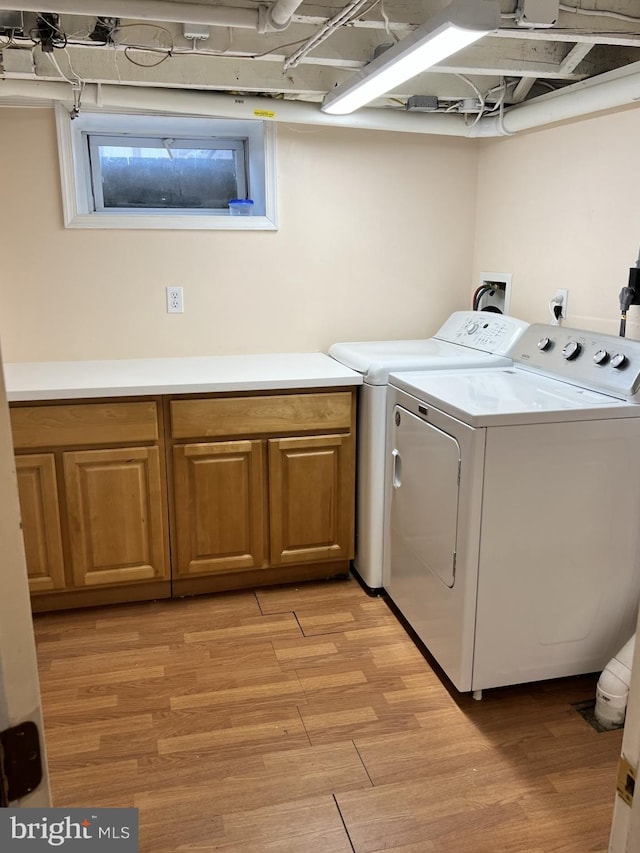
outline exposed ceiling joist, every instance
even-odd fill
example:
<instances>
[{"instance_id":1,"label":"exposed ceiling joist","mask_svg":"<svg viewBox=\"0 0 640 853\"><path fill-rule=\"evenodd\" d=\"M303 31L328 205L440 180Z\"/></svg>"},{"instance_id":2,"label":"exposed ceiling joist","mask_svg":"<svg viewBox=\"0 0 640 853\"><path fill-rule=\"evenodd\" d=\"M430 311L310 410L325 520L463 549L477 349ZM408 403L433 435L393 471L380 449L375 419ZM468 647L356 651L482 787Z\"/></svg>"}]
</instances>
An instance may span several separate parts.
<instances>
[{"instance_id":1,"label":"exposed ceiling joist","mask_svg":"<svg viewBox=\"0 0 640 853\"><path fill-rule=\"evenodd\" d=\"M8 44L0 43L0 77L49 81L63 80L177 89L246 92L317 103L327 92L367 65L381 44L399 40L448 4L449 0L385 0L384 5L373 0L356 6L353 0L342 0L331 7L297 0L214 0L195 2L174 0L25 0L25 30ZM519 0L499 0L504 22L499 30L398 87L375 104L399 108L412 95L434 95L449 111L457 100L471 100L479 92L489 105L498 101L506 107L532 98L551 88L561 88L640 60L640 4L635 0L569 0L561 5L557 26L526 29L516 24L515 13ZM58 11L60 38L53 51L44 51L37 38L37 13ZM122 16L111 44L100 43L89 38L98 14ZM186 37L183 21L207 23L202 36ZM341 25L323 37L328 21L338 16ZM0 9L14 7L16 0L0 0ZM568 10L580 4L581 11Z\"/></svg>"},{"instance_id":2,"label":"exposed ceiling joist","mask_svg":"<svg viewBox=\"0 0 640 853\"><path fill-rule=\"evenodd\" d=\"M584 43L584 42L575 45L569 52L561 63L560 68L562 74L569 74L573 72L587 55L594 48L594 44Z\"/></svg>"},{"instance_id":3,"label":"exposed ceiling joist","mask_svg":"<svg viewBox=\"0 0 640 853\"><path fill-rule=\"evenodd\" d=\"M527 96L536 82L537 78L532 76L530 77L522 77L516 86L513 92L512 99L512 103L519 103L525 100Z\"/></svg>"},{"instance_id":4,"label":"exposed ceiling joist","mask_svg":"<svg viewBox=\"0 0 640 853\"><path fill-rule=\"evenodd\" d=\"M549 43L583 43L634 47L640 47L640 21L635 32L588 32L567 30L539 31L533 31L511 28L507 28L491 34L491 39L513 39L536 42Z\"/></svg>"}]
</instances>

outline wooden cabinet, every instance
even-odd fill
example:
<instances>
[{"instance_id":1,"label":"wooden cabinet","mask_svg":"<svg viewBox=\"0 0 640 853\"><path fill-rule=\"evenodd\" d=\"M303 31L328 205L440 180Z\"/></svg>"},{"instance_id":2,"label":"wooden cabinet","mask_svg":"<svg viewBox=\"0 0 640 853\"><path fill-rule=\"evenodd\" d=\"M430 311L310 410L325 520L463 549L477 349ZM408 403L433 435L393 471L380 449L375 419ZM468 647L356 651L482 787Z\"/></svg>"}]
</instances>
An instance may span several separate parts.
<instances>
[{"instance_id":1,"label":"wooden cabinet","mask_svg":"<svg viewBox=\"0 0 640 853\"><path fill-rule=\"evenodd\" d=\"M173 443L173 527L178 560L174 568L174 592L185 593L347 574L353 547L354 503L354 403L352 391L317 392L172 400L170 404L171 439Z\"/></svg>"},{"instance_id":2,"label":"wooden cabinet","mask_svg":"<svg viewBox=\"0 0 640 853\"><path fill-rule=\"evenodd\" d=\"M355 392L349 388L278 393L218 395L11 405L11 415L26 554L34 611L179 595L347 574L354 539L354 450Z\"/></svg>"},{"instance_id":3,"label":"wooden cabinet","mask_svg":"<svg viewBox=\"0 0 640 853\"><path fill-rule=\"evenodd\" d=\"M91 450L63 453L63 459L73 587L84 587L133 581L147 581L167 575L165 539L165 509L159 451L157 447L132 447L128 448Z\"/></svg>"},{"instance_id":4,"label":"wooden cabinet","mask_svg":"<svg viewBox=\"0 0 640 853\"><path fill-rule=\"evenodd\" d=\"M262 567L265 556L265 480L262 442L249 440L179 445L174 447L175 538L177 554L176 576L187 577L195 575L238 572Z\"/></svg>"},{"instance_id":5,"label":"wooden cabinet","mask_svg":"<svg viewBox=\"0 0 640 853\"><path fill-rule=\"evenodd\" d=\"M56 477L55 456L51 453L19 455L16 460L17 477L21 510L23 534L30 588L32 592L39 592L64 589L66 585L59 505Z\"/></svg>"},{"instance_id":6,"label":"wooden cabinet","mask_svg":"<svg viewBox=\"0 0 640 853\"><path fill-rule=\"evenodd\" d=\"M27 566L35 611L170 595L166 491L157 401L137 402L111 402L11 407L11 415Z\"/></svg>"},{"instance_id":7,"label":"wooden cabinet","mask_svg":"<svg viewBox=\"0 0 640 853\"><path fill-rule=\"evenodd\" d=\"M271 539L270 557L272 566L320 560L345 560L351 557L353 526L353 518L350 509L353 494L352 435L348 434L270 439L268 443L269 450Z\"/></svg>"}]
</instances>

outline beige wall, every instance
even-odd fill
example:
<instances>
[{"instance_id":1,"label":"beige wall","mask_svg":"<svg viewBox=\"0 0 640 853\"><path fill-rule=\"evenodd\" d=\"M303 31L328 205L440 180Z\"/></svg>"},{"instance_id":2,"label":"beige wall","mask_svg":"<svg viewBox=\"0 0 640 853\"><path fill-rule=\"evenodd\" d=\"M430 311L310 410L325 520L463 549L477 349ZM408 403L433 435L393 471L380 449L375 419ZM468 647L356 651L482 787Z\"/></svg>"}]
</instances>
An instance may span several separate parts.
<instances>
[{"instance_id":1,"label":"beige wall","mask_svg":"<svg viewBox=\"0 0 640 853\"><path fill-rule=\"evenodd\" d=\"M482 142L480 155L474 277L487 270L513 273L511 313L529 321L551 322L548 305L558 286L569 289L568 325L617 334L619 322L618 293L627 282L629 268L635 263L640 245L640 107L616 114L598 117L498 141ZM628 333L640 338L639 308L630 312Z\"/></svg>"},{"instance_id":2,"label":"beige wall","mask_svg":"<svg viewBox=\"0 0 640 853\"><path fill-rule=\"evenodd\" d=\"M4 247L1 280L0 336L6 361L51 360L324 350L335 340L407 337L430 335L453 310L469 307L475 211L478 147L473 141L415 135L278 125L280 224L278 233L64 230L62 223L58 165L53 110L0 108L0 184L3 190L0 227ZM184 286L185 315L165 314L165 285Z\"/></svg>"},{"instance_id":3,"label":"beige wall","mask_svg":"<svg viewBox=\"0 0 640 853\"><path fill-rule=\"evenodd\" d=\"M513 273L511 313L530 321L549 321L548 303L558 286L569 288L569 324L615 333L619 325L617 295L640 248L640 171L636 153L640 130L640 108L504 139L479 142L417 135L278 125L278 145L281 227L277 233L84 231L63 229L53 112L45 109L0 109L0 185L4 189L0 215L2 242L0 336L7 361L324 350L335 340L407 337L430 335L451 311L467 307L481 270ZM171 283L185 287L185 315L166 315L164 288ZM631 309L629 334L640 338L640 309Z\"/></svg>"}]
</instances>

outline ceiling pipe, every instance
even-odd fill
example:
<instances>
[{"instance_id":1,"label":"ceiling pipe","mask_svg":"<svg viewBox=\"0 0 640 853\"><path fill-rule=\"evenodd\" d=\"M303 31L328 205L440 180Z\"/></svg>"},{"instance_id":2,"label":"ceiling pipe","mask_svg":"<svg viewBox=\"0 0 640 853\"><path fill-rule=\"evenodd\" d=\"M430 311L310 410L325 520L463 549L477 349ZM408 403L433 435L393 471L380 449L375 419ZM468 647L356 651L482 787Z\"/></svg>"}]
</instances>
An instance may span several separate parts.
<instances>
[{"instance_id":1,"label":"ceiling pipe","mask_svg":"<svg viewBox=\"0 0 640 853\"><path fill-rule=\"evenodd\" d=\"M581 117L605 110L627 106L636 102L640 104L640 61L565 87L555 92L546 94L522 103L504 112L503 117L487 117L478 122L471 130L470 136L491 137L508 135L558 122Z\"/></svg>"},{"instance_id":2,"label":"ceiling pipe","mask_svg":"<svg viewBox=\"0 0 640 853\"><path fill-rule=\"evenodd\" d=\"M271 30L280 31L288 27L295 12L303 0L276 0L268 9L266 5L258 6L256 10L206 5L198 3L182 3L178 5L170 0L54 0L19 0L20 10L35 12L55 12L59 14L109 16L139 20L199 24L209 26L245 28L263 32ZM0 9L15 9L16 0L0 0Z\"/></svg>"},{"instance_id":3,"label":"ceiling pipe","mask_svg":"<svg viewBox=\"0 0 640 853\"><path fill-rule=\"evenodd\" d=\"M292 17L304 0L276 0L267 12L267 18L270 28L277 30L285 29L291 22Z\"/></svg>"},{"instance_id":4,"label":"ceiling pipe","mask_svg":"<svg viewBox=\"0 0 640 853\"><path fill-rule=\"evenodd\" d=\"M413 113L402 110L362 109L348 116L330 117L320 111L319 105L301 101L291 101L252 96L237 96L213 92L142 87L113 84L86 84L82 96L82 107L88 109L103 109L111 111L140 111L196 116L247 120L257 118L287 123L454 136L464 136L466 129L462 115L432 115ZM7 98L59 101L73 107L73 93L68 83L10 79L0 79L0 99Z\"/></svg>"},{"instance_id":5,"label":"ceiling pipe","mask_svg":"<svg viewBox=\"0 0 640 853\"><path fill-rule=\"evenodd\" d=\"M14 10L18 4L21 11L40 12L52 12L62 14L93 16L110 16L138 20L199 24L208 26L233 27L265 31L266 15L266 7L260 7L256 10L205 5L198 3L183 3L179 5L169 0L54 0L0 0L0 10Z\"/></svg>"},{"instance_id":6,"label":"ceiling pipe","mask_svg":"<svg viewBox=\"0 0 640 853\"><path fill-rule=\"evenodd\" d=\"M550 124L640 102L640 61L512 107L500 118L486 117L472 126L467 125L462 114L414 113L401 109L365 108L344 116L330 116L321 112L319 105L301 101L270 99L253 96L235 96L222 93L108 84L86 84L81 102L85 108L140 111L238 119L263 119L289 123L450 136L494 138L540 127ZM73 106L73 94L69 84L61 82L45 82L30 80L0 79L0 97L60 101Z\"/></svg>"}]
</instances>

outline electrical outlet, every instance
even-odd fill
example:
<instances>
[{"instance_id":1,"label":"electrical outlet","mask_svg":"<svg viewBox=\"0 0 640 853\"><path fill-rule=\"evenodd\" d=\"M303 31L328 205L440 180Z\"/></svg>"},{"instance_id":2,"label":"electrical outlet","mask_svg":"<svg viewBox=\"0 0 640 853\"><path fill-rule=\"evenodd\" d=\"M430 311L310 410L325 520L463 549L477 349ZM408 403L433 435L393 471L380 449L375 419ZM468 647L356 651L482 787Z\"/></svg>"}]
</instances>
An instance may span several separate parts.
<instances>
[{"instance_id":1,"label":"electrical outlet","mask_svg":"<svg viewBox=\"0 0 640 853\"><path fill-rule=\"evenodd\" d=\"M554 301L561 306L561 310L560 319L564 320L567 318L568 296L568 289L557 289L556 294Z\"/></svg>"},{"instance_id":2,"label":"electrical outlet","mask_svg":"<svg viewBox=\"0 0 640 853\"><path fill-rule=\"evenodd\" d=\"M168 286L166 289L167 313L184 313L183 287L177 286Z\"/></svg>"}]
</instances>

